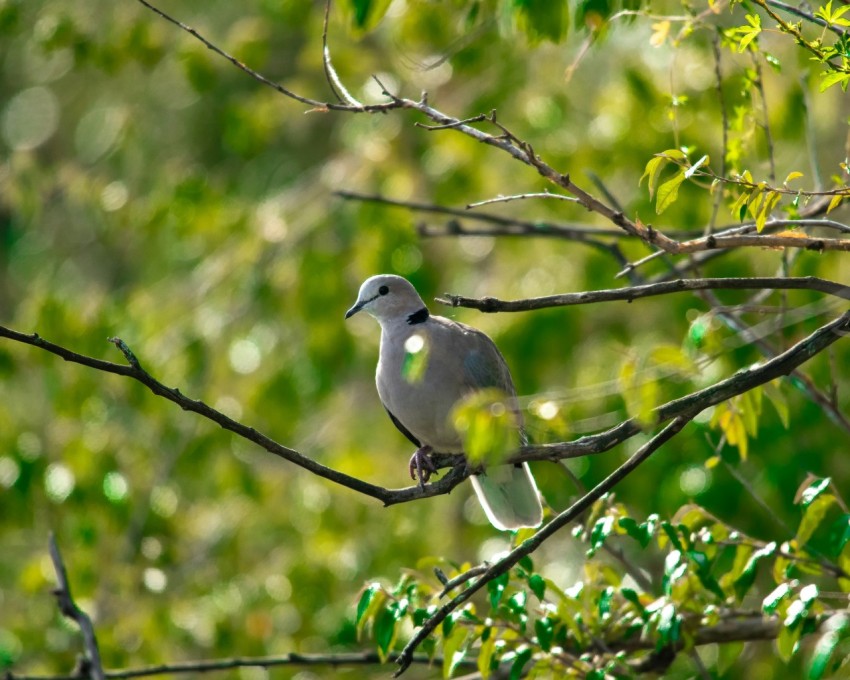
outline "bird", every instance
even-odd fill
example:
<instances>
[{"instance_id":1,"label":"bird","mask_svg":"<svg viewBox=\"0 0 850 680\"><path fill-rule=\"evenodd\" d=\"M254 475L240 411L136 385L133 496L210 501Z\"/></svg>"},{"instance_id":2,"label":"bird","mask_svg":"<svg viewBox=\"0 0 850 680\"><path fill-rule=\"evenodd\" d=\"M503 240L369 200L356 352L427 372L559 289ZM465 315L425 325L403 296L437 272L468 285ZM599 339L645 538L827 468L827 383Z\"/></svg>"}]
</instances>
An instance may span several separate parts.
<instances>
[{"instance_id":1,"label":"bird","mask_svg":"<svg viewBox=\"0 0 850 680\"><path fill-rule=\"evenodd\" d=\"M506 406L514 413L518 444L526 442L510 369L493 341L482 331L444 317L432 315L413 285L403 277L387 274L369 277L360 287L356 302L345 314L345 320L364 310L377 320L381 329L380 349L376 372L376 384L379 397L392 422L417 448L409 462L409 473L423 485L436 469L428 456L432 453L463 453L463 438L452 420L453 410L463 399L487 389L496 388L507 395ZM472 485L488 519L497 529L506 531L539 526L542 521L542 507L539 491L527 463L493 465L471 476Z\"/></svg>"}]
</instances>

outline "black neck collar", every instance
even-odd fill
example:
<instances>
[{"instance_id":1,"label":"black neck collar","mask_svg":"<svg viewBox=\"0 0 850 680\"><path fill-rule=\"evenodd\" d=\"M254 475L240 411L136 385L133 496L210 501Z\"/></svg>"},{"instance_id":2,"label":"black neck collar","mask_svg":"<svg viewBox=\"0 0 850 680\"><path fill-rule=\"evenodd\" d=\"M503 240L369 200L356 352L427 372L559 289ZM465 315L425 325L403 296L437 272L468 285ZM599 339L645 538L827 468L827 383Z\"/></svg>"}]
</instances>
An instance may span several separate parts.
<instances>
[{"instance_id":1,"label":"black neck collar","mask_svg":"<svg viewBox=\"0 0 850 680\"><path fill-rule=\"evenodd\" d=\"M414 325L418 324L423 323L429 318L429 311L424 307L419 310L411 314L407 318L407 323L410 325Z\"/></svg>"}]
</instances>

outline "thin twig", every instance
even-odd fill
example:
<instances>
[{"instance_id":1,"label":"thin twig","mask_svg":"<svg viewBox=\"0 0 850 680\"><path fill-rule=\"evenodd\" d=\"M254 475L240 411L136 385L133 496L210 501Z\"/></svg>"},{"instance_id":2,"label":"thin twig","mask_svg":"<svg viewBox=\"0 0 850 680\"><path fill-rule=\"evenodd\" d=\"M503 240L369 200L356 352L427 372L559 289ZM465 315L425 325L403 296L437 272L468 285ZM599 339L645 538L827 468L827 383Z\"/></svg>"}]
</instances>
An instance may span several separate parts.
<instances>
[{"instance_id":1,"label":"thin twig","mask_svg":"<svg viewBox=\"0 0 850 680\"><path fill-rule=\"evenodd\" d=\"M366 665L373 666L387 665L387 661L381 659L377 652L345 652L322 654L305 654L293 653L281 655L260 657L246 657L191 661L157 665L132 669L104 671L105 680L117 680L164 675L214 673L219 671L246 668L268 669L273 667L300 666L321 666L335 668ZM53 675L49 676L22 674L6 671L1 677L5 680L82 680L81 675ZM412 661L416 664L442 666L442 658L429 656L424 654L416 654ZM461 666L471 668L476 666L472 659L461 660Z\"/></svg>"},{"instance_id":2,"label":"thin twig","mask_svg":"<svg viewBox=\"0 0 850 680\"><path fill-rule=\"evenodd\" d=\"M622 288L559 294L533 298L505 301L493 297L473 298L448 294L437 298L438 302L454 307L474 308L486 313L527 311L553 307L571 306L614 301L632 302L637 299L680 292L704 290L757 290L764 289L787 290L792 289L817 291L850 300L850 286L816 277L743 277L731 278L678 279L673 281L647 284Z\"/></svg>"},{"instance_id":3,"label":"thin twig","mask_svg":"<svg viewBox=\"0 0 850 680\"><path fill-rule=\"evenodd\" d=\"M49 550L57 580L57 587L53 592L60 610L64 616L74 621L79 627L83 636L85 655L85 668L84 675L92 680L104 680L105 677L96 636L92 622L89 616L77 606L72 596L65 566L54 535L51 531L49 538Z\"/></svg>"},{"instance_id":4,"label":"thin twig","mask_svg":"<svg viewBox=\"0 0 850 680\"><path fill-rule=\"evenodd\" d=\"M323 65L327 81L330 88L339 101L355 107L362 108L364 105L351 95L342 82L333 66L328 41L329 16L331 3L331 0L326 0L323 23L322 41L323 51Z\"/></svg>"},{"instance_id":5,"label":"thin twig","mask_svg":"<svg viewBox=\"0 0 850 680\"><path fill-rule=\"evenodd\" d=\"M769 120L769 111L763 81L763 70L760 62L755 53L751 53L754 69L756 76L755 85L760 98L762 106L763 119L761 126L764 132L765 140L767 147L769 166L769 177L771 184L775 184L776 180L776 172L774 146ZM725 171L720 174L725 175Z\"/></svg>"},{"instance_id":6,"label":"thin twig","mask_svg":"<svg viewBox=\"0 0 850 680\"><path fill-rule=\"evenodd\" d=\"M311 110L318 111L333 110L360 113L372 113L404 108L400 103L394 101L382 104L361 105L339 104L325 102L300 95L269 79L240 61L230 54L206 38L198 31L173 17L145 0L136 0L141 4L168 22L176 26L190 35L200 42L207 48L225 59L254 79L264 85L291 99L313 107Z\"/></svg>"},{"instance_id":7,"label":"thin twig","mask_svg":"<svg viewBox=\"0 0 850 680\"><path fill-rule=\"evenodd\" d=\"M438 598L441 599L450 592L459 586L467 582L473 578L486 572L490 565L487 561L472 568L445 582L443 588L438 595Z\"/></svg>"},{"instance_id":8,"label":"thin twig","mask_svg":"<svg viewBox=\"0 0 850 680\"><path fill-rule=\"evenodd\" d=\"M500 195L494 198L468 204L465 208L470 209L495 203L501 203L521 200L538 198L547 199L556 199L571 202L578 202L577 198L571 196L567 196L545 192L538 192L534 193L526 193L507 196Z\"/></svg>"},{"instance_id":9,"label":"thin twig","mask_svg":"<svg viewBox=\"0 0 850 680\"><path fill-rule=\"evenodd\" d=\"M720 46L719 30L712 35L712 48L714 59L715 85L718 96L718 104L721 115L722 147L721 146L720 174L724 177L727 173L727 161L729 128L728 115L723 87L722 68L722 56ZM714 230L717 216L723 200L723 190L718 186L714 199L711 216L706 228L705 234L709 236Z\"/></svg>"},{"instance_id":10,"label":"thin twig","mask_svg":"<svg viewBox=\"0 0 850 680\"><path fill-rule=\"evenodd\" d=\"M824 185L818 162L816 130L815 128L811 98L811 94L805 81L805 77L801 76L800 81L802 97L801 101L803 109L806 144L809 165L813 180L813 187L817 190L822 190Z\"/></svg>"},{"instance_id":11,"label":"thin twig","mask_svg":"<svg viewBox=\"0 0 850 680\"><path fill-rule=\"evenodd\" d=\"M468 118L460 120L456 120L449 123L434 125L429 125L418 122L414 123L415 126L430 131L445 130L454 128L471 123L488 120L488 116L485 114L478 114L478 115Z\"/></svg>"}]
</instances>

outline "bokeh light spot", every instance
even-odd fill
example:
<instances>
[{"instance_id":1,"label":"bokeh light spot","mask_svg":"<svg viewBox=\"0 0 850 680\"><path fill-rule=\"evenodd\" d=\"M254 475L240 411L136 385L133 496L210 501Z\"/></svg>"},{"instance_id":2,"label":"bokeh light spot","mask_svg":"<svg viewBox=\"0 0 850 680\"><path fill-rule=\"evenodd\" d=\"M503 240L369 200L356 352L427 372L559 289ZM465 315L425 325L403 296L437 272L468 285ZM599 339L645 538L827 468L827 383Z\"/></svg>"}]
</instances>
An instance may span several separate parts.
<instances>
[{"instance_id":1,"label":"bokeh light spot","mask_svg":"<svg viewBox=\"0 0 850 680\"><path fill-rule=\"evenodd\" d=\"M75 488L75 477L72 471L66 466L60 463L54 463L49 465L45 473L45 489L48 496L51 500L57 503L63 503Z\"/></svg>"},{"instance_id":2,"label":"bokeh light spot","mask_svg":"<svg viewBox=\"0 0 850 680\"><path fill-rule=\"evenodd\" d=\"M231 344L229 352L229 358L231 365L236 372L243 374L249 374L255 372L260 365L261 357L260 349L254 341L247 339L243 339L235 341Z\"/></svg>"},{"instance_id":3,"label":"bokeh light spot","mask_svg":"<svg viewBox=\"0 0 850 680\"><path fill-rule=\"evenodd\" d=\"M14 150L32 150L45 143L56 130L59 122L59 105L55 95L46 87L35 87L20 92L11 99L3 112L1 129L4 140Z\"/></svg>"},{"instance_id":4,"label":"bokeh light spot","mask_svg":"<svg viewBox=\"0 0 850 680\"><path fill-rule=\"evenodd\" d=\"M120 473L115 471L111 471L104 476L103 485L103 490L104 494L109 501L113 503L119 503L125 500L128 494L128 484L125 477Z\"/></svg>"}]
</instances>

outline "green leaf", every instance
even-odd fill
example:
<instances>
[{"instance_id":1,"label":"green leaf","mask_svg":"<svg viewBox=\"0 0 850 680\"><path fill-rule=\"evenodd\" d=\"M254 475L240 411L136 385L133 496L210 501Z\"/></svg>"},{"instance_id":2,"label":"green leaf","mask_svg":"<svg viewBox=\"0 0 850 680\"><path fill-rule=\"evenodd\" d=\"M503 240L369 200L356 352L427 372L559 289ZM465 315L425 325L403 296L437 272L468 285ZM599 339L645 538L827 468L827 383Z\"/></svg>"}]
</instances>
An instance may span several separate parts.
<instances>
[{"instance_id":1,"label":"green leaf","mask_svg":"<svg viewBox=\"0 0 850 680\"><path fill-rule=\"evenodd\" d=\"M384 663L394 642L396 634L396 626L398 619L395 612L389 608L385 608L378 613L373 624L373 634L378 647L378 653Z\"/></svg>"},{"instance_id":2,"label":"green leaf","mask_svg":"<svg viewBox=\"0 0 850 680\"><path fill-rule=\"evenodd\" d=\"M642 615L646 612L645 608L641 602L638 593L633 589L624 587L619 590L624 598L635 606Z\"/></svg>"},{"instance_id":3,"label":"green leaf","mask_svg":"<svg viewBox=\"0 0 850 680\"><path fill-rule=\"evenodd\" d=\"M489 388L471 394L454 407L452 416L455 427L463 439L463 449L472 465L482 463L487 465L498 464L517 449L520 443L517 416L509 407L506 392L495 388Z\"/></svg>"},{"instance_id":4,"label":"green leaf","mask_svg":"<svg viewBox=\"0 0 850 680\"><path fill-rule=\"evenodd\" d=\"M349 0L353 11L352 19L355 27L361 30L369 30L375 26L385 14L391 3L391 0Z\"/></svg>"},{"instance_id":5,"label":"green leaf","mask_svg":"<svg viewBox=\"0 0 850 680\"><path fill-rule=\"evenodd\" d=\"M610 614L613 597L615 590L611 585L601 590L598 601L598 610L600 617L604 618Z\"/></svg>"},{"instance_id":6,"label":"green leaf","mask_svg":"<svg viewBox=\"0 0 850 680\"><path fill-rule=\"evenodd\" d=\"M491 608L495 610L501 601L505 588L509 580L509 573L505 573L495 578L488 582L487 586Z\"/></svg>"},{"instance_id":7,"label":"green leaf","mask_svg":"<svg viewBox=\"0 0 850 680\"><path fill-rule=\"evenodd\" d=\"M544 597L546 589L546 583L544 578L539 574L532 574L528 579L528 584L530 589L537 598L542 601Z\"/></svg>"},{"instance_id":8,"label":"green leaf","mask_svg":"<svg viewBox=\"0 0 850 680\"><path fill-rule=\"evenodd\" d=\"M747 563L741 573L736 579L733 584L738 601L742 600L753 584L756 576L759 562L764 559L771 556L776 552L777 545L774 541L751 554Z\"/></svg>"},{"instance_id":9,"label":"green leaf","mask_svg":"<svg viewBox=\"0 0 850 680\"><path fill-rule=\"evenodd\" d=\"M523 29L530 40L536 42L542 39L558 43L566 37L569 27L569 4L563 0L514 0L519 25Z\"/></svg>"},{"instance_id":10,"label":"green leaf","mask_svg":"<svg viewBox=\"0 0 850 680\"><path fill-rule=\"evenodd\" d=\"M663 646L674 644L679 641L680 637L681 618L677 612L674 604L668 602L660 611L657 629L660 635L660 640Z\"/></svg>"},{"instance_id":11,"label":"green leaf","mask_svg":"<svg viewBox=\"0 0 850 680\"><path fill-rule=\"evenodd\" d=\"M788 429L790 425L790 411L787 400L777 381L772 381L762 386L763 392L775 409L784 427Z\"/></svg>"},{"instance_id":12,"label":"green leaf","mask_svg":"<svg viewBox=\"0 0 850 680\"><path fill-rule=\"evenodd\" d=\"M658 196L656 204L656 213L661 214L677 200L679 187L685 179L685 171L681 170L677 175L663 183L658 190Z\"/></svg>"},{"instance_id":13,"label":"green leaf","mask_svg":"<svg viewBox=\"0 0 850 680\"><path fill-rule=\"evenodd\" d=\"M591 546L587 553L588 556L592 556L605 542L614 527L614 522L615 518L611 515L607 515L596 521L590 533L590 542Z\"/></svg>"},{"instance_id":14,"label":"green leaf","mask_svg":"<svg viewBox=\"0 0 850 680\"><path fill-rule=\"evenodd\" d=\"M805 506L803 517L797 530L796 539L799 546L801 547L806 545L814 533L819 527L828 511L836 501L836 497L831 494L818 495L812 502Z\"/></svg>"},{"instance_id":15,"label":"green leaf","mask_svg":"<svg viewBox=\"0 0 850 680\"><path fill-rule=\"evenodd\" d=\"M795 503L799 504L804 508L812 502L822 493L828 488L832 479L828 477L820 479L810 474L799 489L795 497Z\"/></svg>"},{"instance_id":16,"label":"green leaf","mask_svg":"<svg viewBox=\"0 0 850 680\"><path fill-rule=\"evenodd\" d=\"M460 625L452 631L451 635L443 641L443 678L450 678L457 667L464 659L467 651L464 645L470 631Z\"/></svg>"},{"instance_id":17,"label":"green leaf","mask_svg":"<svg viewBox=\"0 0 850 680\"><path fill-rule=\"evenodd\" d=\"M848 629L848 616L844 613L832 615L822 626L823 634L815 646L810 663L808 676L809 680L821 680L827 672L831 672L832 659L835 649L841 641L847 637Z\"/></svg>"},{"instance_id":18,"label":"green leaf","mask_svg":"<svg viewBox=\"0 0 850 680\"><path fill-rule=\"evenodd\" d=\"M527 612L526 606L527 600L527 595L525 591L518 591L509 597L506 603L506 607L510 612L519 617L527 617Z\"/></svg>"},{"instance_id":19,"label":"green leaf","mask_svg":"<svg viewBox=\"0 0 850 680\"><path fill-rule=\"evenodd\" d=\"M766 614L770 615L774 614L781 603L790 596L792 592L792 588L790 584L786 582L781 584L774 589L768 596L764 598L762 605L762 609Z\"/></svg>"},{"instance_id":20,"label":"green leaf","mask_svg":"<svg viewBox=\"0 0 850 680\"><path fill-rule=\"evenodd\" d=\"M652 198L658 183L658 179L663 169L667 163L674 159L679 160L685 159L685 155L680 149L669 149L661 153L655 154L653 158L648 161L645 167L645 170L639 181L639 186L643 181L643 179L648 177L648 186L650 198Z\"/></svg>"},{"instance_id":21,"label":"green leaf","mask_svg":"<svg viewBox=\"0 0 850 680\"><path fill-rule=\"evenodd\" d=\"M478 670L484 680L487 680L495 666L496 666L494 656L496 637L492 632L492 628L486 628L482 637L482 643L478 652L477 665Z\"/></svg>"},{"instance_id":22,"label":"green leaf","mask_svg":"<svg viewBox=\"0 0 850 680\"><path fill-rule=\"evenodd\" d=\"M702 585L721 600L724 600L726 596L716 580L711 574L711 563L705 553L695 550L688 550L686 554L690 561L696 565L696 574Z\"/></svg>"},{"instance_id":23,"label":"green leaf","mask_svg":"<svg viewBox=\"0 0 850 680\"><path fill-rule=\"evenodd\" d=\"M523 676L523 669L528 662L532 657L533 651L530 647L526 647L517 653L517 654L510 671L509 680L520 680Z\"/></svg>"},{"instance_id":24,"label":"green leaf","mask_svg":"<svg viewBox=\"0 0 850 680\"><path fill-rule=\"evenodd\" d=\"M834 556L839 555L850 540L850 514L844 513L832 525L829 532L829 547L830 553Z\"/></svg>"},{"instance_id":25,"label":"green leaf","mask_svg":"<svg viewBox=\"0 0 850 680\"><path fill-rule=\"evenodd\" d=\"M778 653L783 662L788 663L791 659L798 648L802 630L802 626L789 627L783 626L780 630L776 643Z\"/></svg>"},{"instance_id":26,"label":"green leaf","mask_svg":"<svg viewBox=\"0 0 850 680\"><path fill-rule=\"evenodd\" d=\"M551 648L554 630L554 625L552 619L546 617L535 619L534 628L538 643L543 650L548 652Z\"/></svg>"},{"instance_id":27,"label":"green leaf","mask_svg":"<svg viewBox=\"0 0 850 680\"><path fill-rule=\"evenodd\" d=\"M679 552L685 549L682 543L677 529L668 522L662 522L661 527L664 533ZM659 546L663 548L664 546L659 538Z\"/></svg>"},{"instance_id":28,"label":"green leaf","mask_svg":"<svg viewBox=\"0 0 850 680\"><path fill-rule=\"evenodd\" d=\"M365 588L358 602L356 612L355 623L358 637L362 634L362 630L368 621L373 618L385 599L382 589L379 583L372 583Z\"/></svg>"}]
</instances>

